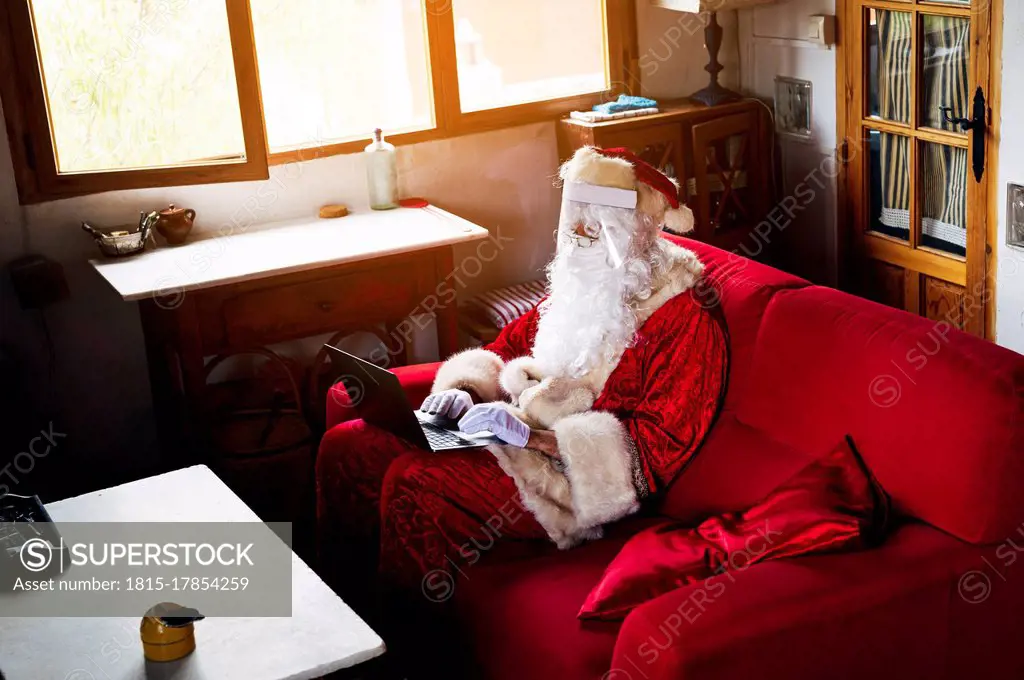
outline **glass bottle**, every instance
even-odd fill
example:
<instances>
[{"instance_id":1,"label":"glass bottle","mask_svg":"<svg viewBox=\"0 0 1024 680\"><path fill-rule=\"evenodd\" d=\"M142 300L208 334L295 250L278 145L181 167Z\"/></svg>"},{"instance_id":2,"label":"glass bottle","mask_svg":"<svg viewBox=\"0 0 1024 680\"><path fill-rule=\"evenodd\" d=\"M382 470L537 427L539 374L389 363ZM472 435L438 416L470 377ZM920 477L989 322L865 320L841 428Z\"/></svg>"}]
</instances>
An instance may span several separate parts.
<instances>
[{"instance_id":1,"label":"glass bottle","mask_svg":"<svg viewBox=\"0 0 1024 680\"><path fill-rule=\"evenodd\" d=\"M385 210L398 208L397 170L395 146L384 141L382 130L378 127L374 132L374 138L372 143L366 147L365 154L370 207L375 210Z\"/></svg>"}]
</instances>

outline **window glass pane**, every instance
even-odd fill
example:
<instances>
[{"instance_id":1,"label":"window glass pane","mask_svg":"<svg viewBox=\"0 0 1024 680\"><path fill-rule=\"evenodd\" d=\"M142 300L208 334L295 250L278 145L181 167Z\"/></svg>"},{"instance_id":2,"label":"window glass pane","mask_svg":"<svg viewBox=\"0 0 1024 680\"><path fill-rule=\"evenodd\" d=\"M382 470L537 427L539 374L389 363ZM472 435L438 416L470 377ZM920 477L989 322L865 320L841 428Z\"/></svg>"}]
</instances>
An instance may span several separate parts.
<instances>
[{"instance_id":1,"label":"window glass pane","mask_svg":"<svg viewBox=\"0 0 1024 680\"><path fill-rule=\"evenodd\" d=\"M455 25L460 98L462 111L475 111L600 91L607 89L603 1L595 0L518 0L514 2L489 0L452 0Z\"/></svg>"},{"instance_id":2,"label":"window glass pane","mask_svg":"<svg viewBox=\"0 0 1024 680\"><path fill-rule=\"evenodd\" d=\"M913 26L912 16L909 12L869 9L866 52L868 61L869 87L869 114L902 123L910 123L911 93L911 70Z\"/></svg>"},{"instance_id":3,"label":"window glass pane","mask_svg":"<svg viewBox=\"0 0 1024 680\"><path fill-rule=\"evenodd\" d=\"M871 164L870 167L871 209L870 230L889 235L909 242L910 210L910 138L872 130L869 134Z\"/></svg>"},{"instance_id":4,"label":"window glass pane","mask_svg":"<svg viewBox=\"0 0 1024 680\"><path fill-rule=\"evenodd\" d=\"M90 171L165 166L210 159L244 157L244 146L225 2L174 0L32 0L32 9L60 172Z\"/></svg>"},{"instance_id":5,"label":"window glass pane","mask_svg":"<svg viewBox=\"0 0 1024 680\"><path fill-rule=\"evenodd\" d=\"M921 240L921 245L930 247L966 257L967 231L968 150L960 148L925 142L921 147L922 161L922 192L923 198Z\"/></svg>"},{"instance_id":6,"label":"window glass pane","mask_svg":"<svg viewBox=\"0 0 1024 680\"><path fill-rule=\"evenodd\" d=\"M970 46L970 20L965 18L925 15L923 19L924 33L923 37L924 79L924 98L923 125L930 127L953 131L961 131L958 126L945 122L940 107L951 107L953 117L971 118L972 98L969 74Z\"/></svg>"},{"instance_id":7,"label":"window glass pane","mask_svg":"<svg viewBox=\"0 0 1024 680\"><path fill-rule=\"evenodd\" d=\"M433 105L423 0L251 0L268 141L272 151L321 145L332 141L371 138L373 129L380 126L387 133L433 128Z\"/></svg>"}]
</instances>

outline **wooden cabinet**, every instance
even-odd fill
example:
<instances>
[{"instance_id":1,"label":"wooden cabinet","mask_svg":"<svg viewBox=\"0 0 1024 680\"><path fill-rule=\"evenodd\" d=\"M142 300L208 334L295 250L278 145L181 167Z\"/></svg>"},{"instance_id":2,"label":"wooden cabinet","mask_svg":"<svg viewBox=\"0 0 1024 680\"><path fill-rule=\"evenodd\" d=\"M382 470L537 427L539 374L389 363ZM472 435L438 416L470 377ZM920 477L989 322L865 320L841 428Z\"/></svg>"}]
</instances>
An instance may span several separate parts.
<instances>
[{"instance_id":1,"label":"wooden cabinet","mask_svg":"<svg viewBox=\"0 0 1024 680\"><path fill-rule=\"evenodd\" d=\"M676 124L669 124L630 129L610 129L601 133L602 142L584 142L605 148L625 147L631 150L643 159L672 177L679 177L679 170L685 167L684 147L680 134L680 127Z\"/></svg>"},{"instance_id":2,"label":"wooden cabinet","mask_svg":"<svg viewBox=\"0 0 1024 680\"><path fill-rule=\"evenodd\" d=\"M375 358L389 368L406 364L415 311L432 311L436 314L439 352L444 357L457 351L457 312L454 304L438 304L438 290L454 269L452 248L444 246L308 270L275 275L191 291L169 302L156 296L140 301L154 405L162 442L175 461L186 455L203 460L203 442L208 441L212 407L207 380L212 369L226 357L241 354L259 354L287 367L285 362L268 346L297 339L336 333L336 339L351 332L367 331L380 337L387 354Z\"/></svg>"},{"instance_id":3,"label":"wooden cabinet","mask_svg":"<svg viewBox=\"0 0 1024 680\"><path fill-rule=\"evenodd\" d=\"M388 321L397 323L407 316L437 283L433 259L413 254L393 256L362 263L252 281L209 289L195 296L200 327L203 331L203 350L206 355L234 352L334 331L367 320L367 326Z\"/></svg>"},{"instance_id":4,"label":"wooden cabinet","mask_svg":"<svg viewBox=\"0 0 1024 680\"><path fill-rule=\"evenodd\" d=\"M764 105L754 99L715 107L707 107L690 103L667 103L659 114L598 123L563 120L559 122L559 154L566 161L580 146L591 145L604 148L626 147L680 183L680 199L694 211L696 222L693 237L732 251L749 239L748 253L770 253L770 247L760 244L754 230L764 219L773 203L771 167L773 133L770 117Z\"/></svg>"}]
</instances>

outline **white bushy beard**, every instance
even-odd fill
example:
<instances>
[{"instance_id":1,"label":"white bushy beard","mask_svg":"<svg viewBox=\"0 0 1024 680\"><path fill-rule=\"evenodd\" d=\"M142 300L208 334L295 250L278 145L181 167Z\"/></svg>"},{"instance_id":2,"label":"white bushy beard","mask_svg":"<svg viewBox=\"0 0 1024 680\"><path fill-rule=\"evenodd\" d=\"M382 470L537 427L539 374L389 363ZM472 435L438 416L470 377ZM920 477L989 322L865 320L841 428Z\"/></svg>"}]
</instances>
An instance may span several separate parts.
<instances>
[{"instance_id":1,"label":"white bushy beard","mask_svg":"<svg viewBox=\"0 0 1024 680\"><path fill-rule=\"evenodd\" d=\"M548 266L548 297L540 308L540 317L533 352L547 375L581 377L598 367L614 364L634 341L638 328L637 303L650 297L653 275L663 267L660 248L654 247L657 232L650 217L633 210L589 204L565 202L560 220L556 254ZM588 249L580 247L569 237L582 222L588 234L597 238Z\"/></svg>"}]
</instances>

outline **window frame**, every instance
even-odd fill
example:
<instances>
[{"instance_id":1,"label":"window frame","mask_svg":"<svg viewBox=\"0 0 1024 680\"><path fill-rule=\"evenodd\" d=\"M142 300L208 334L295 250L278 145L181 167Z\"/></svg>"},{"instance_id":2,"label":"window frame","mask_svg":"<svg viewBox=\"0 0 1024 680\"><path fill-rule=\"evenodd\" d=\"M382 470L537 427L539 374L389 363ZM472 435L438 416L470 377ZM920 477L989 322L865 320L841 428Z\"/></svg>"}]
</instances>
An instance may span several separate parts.
<instances>
[{"instance_id":1,"label":"window frame","mask_svg":"<svg viewBox=\"0 0 1024 680\"><path fill-rule=\"evenodd\" d=\"M335 142L270 153L266 133L256 47L249 0L225 0L245 146L244 160L205 161L168 167L64 173L58 172L56 148L52 136L43 72L38 55L29 0L12 0L0 3L0 83L0 92L20 203L28 204L107 191L268 179L270 166L362 151L368 140L362 139ZM573 110L586 109L620 93L638 93L640 88L636 0L603 0L607 76L610 87L603 91L465 113L461 110L458 79L453 6L451 1L420 0L426 25L434 119L432 128L389 135L387 140L398 146L557 119Z\"/></svg>"},{"instance_id":2,"label":"window frame","mask_svg":"<svg viewBox=\"0 0 1024 680\"><path fill-rule=\"evenodd\" d=\"M588 109L620 93L640 93L640 78L636 0L604 0L604 18L606 65L609 89L603 91L464 113L461 109L456 53L455 28L453 3L449 0L422 0L425 14L429 48L435 124L431 129L388 135L388 141L398 146L559 119L572 111ZM365 148L368 140L360 139L271 153L269 157L271 166L326 156L356 152Z\"/></svg>"},{"instance_id":3,"label":"window frame","mask_svg":"<svg viewBox=\"0 0 1024 680\"><path fill-rule=\"evenodd\" d=\"M149 168L62 173L58 171L56 147L53 140L43 72L36 49L36 39L29 0L6 2L0 13L0 44L0 63L12 65L0 79L0 87L19 196L22 204L114 190L267 179L269 175L262 102L260 95L255 48L248 0L225 0L245 150L244 159L205 161L179 165Z\"/></svg>"}]
</instances>

